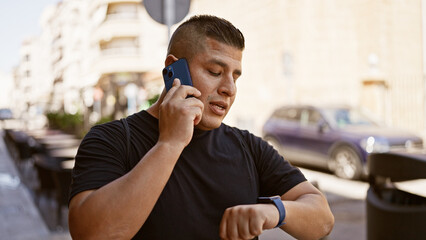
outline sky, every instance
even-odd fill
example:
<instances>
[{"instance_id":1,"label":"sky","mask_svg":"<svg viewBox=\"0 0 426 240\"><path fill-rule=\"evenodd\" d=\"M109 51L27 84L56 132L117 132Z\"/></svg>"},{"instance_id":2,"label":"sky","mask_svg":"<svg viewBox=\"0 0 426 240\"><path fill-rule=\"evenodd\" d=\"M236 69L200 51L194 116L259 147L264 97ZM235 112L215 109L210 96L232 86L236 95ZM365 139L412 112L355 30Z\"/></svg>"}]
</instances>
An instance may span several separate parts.
<instances>
[{"instance_id":1,"label":"sky","mask_svg":"<svg viewBox=\"0 0 426 240\"><path fill-rule=\"evenodd\" d=\"M27 37L37 35L41 32L39 20L44 8L49 5L59 2L61 0L0 0L0 7L1 11L0 18L0 72L9 73L13 67L18 65L19 59L19 51L21 43Z\"/></svg>"}]
</instances>

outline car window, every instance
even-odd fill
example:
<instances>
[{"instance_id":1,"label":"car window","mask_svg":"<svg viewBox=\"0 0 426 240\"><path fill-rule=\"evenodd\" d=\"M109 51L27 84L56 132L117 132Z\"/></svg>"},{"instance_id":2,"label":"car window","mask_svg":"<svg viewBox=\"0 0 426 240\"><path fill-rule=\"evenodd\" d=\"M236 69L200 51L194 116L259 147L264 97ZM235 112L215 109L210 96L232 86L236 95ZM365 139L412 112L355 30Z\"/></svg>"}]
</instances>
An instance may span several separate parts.
<instances>
[{"instance_id":1,"label":"car window","mask_svg":"<svg viewBox=\"0 0 426 240\"><path fill-rule=\"evenodd\" d=\"M313 109L306 109L301 111L301 125L304 126L318 126L319 121L321 120L321 116L319 112Z\"/></svg>"},{"instance_id":2,"label":"car window","mask_svg":"<svg viewBox=\"0 0 426 240\"><path fill-rule=\"evenodd\" d=\"M276 111L273 115L274 118L282 119L282 120L298 122L300 121L301 114L300 116L300 110L296 108L284 108Z\"/></svg>"},{"instance_id":3,"label":"car window","mask_svg":"<svg viewBox=\"0 0 426 240\"><path fill-rule=\"evenodd\" d=\"M309 110L309 120L308 118L309 124L317 126L321 119L322 119L321 115L318 111L314 110L310 109L312 110Z\"/></svg>"},{"instance_id":4,"label":"car window","mask_svg":"<svg viewBox=\"0 0 426 240\"><path fill-rule=\"evenodd\" d=\"M300 122L302 126L306 126L310 123L308 122L309 118L309 111L305 109L306 110L303 110L301 111L301 115Z\"/></svg>"},{"instance_id":5,"label":"car window","mask_svg":"<svg viewBox=\"0 0 426 240\"><path fill-rule=\"evenodd\" d=\"M334 126L338 127L339 128L343 128L348 126L359 125L373 125L375 126L376 124L365 116L360 112L354 109L348 109L343 108L339 109L325 109L324 111L325 115L330 123Z\"/></svg>"}]
</instances>

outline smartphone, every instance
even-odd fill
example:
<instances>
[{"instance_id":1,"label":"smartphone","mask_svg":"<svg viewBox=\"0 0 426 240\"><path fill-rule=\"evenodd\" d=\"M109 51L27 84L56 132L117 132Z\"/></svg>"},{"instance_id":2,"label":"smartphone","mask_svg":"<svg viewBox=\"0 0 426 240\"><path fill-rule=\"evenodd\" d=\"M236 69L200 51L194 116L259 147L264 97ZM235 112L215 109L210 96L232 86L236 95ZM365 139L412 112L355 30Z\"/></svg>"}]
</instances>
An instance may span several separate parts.
<instances>
[{"instance_id":1,"label":"smartphone","mask_svg":"<svg viewBox=\"0 0 426 240\"><path fill-rule=\"evenodd\" d=\"M167 92L172 87L174 79L176 78L180 79L182 85L186 85L193 86L187 61L183 58L178 59L178 60L164 68L162 72L165 85Z\"/></svg>"}]
</instances>

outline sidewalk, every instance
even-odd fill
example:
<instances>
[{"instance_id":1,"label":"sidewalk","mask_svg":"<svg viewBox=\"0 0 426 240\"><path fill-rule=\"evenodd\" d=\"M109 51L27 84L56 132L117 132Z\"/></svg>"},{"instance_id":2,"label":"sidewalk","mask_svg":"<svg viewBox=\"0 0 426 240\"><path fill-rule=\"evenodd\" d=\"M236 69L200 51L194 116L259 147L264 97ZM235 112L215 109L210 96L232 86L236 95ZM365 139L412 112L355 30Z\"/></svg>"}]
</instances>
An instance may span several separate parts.
<instances>
[{"instance_id":1,"label":"sidewalk","mask_svg":"<svg viewBox=\"0 0 426 240\"><path fill-rule=\"evenodd\" d=\"M49 231L32 199L30 194L27 188L21 181L17 170L10 156L3 139L3 130L0 133L0 191L0 230L3 238L21 240L29 239L49 239Z\"/></svg>"},{"instance_id":2,"label":"sidewalk","mask_svg":"<svg viewBox=\"0 0 426 240\"><path fill-rule=\"evenodd\" d=\"M59 233L51 232L43 219L39 210L36 206L30 192L21 180L20 175L6 147L3 136L4 132L0 129L0 234L1 232L0 239L17 240L60 240L71 239L68 233Z\"/></svg>"}]
</instances>

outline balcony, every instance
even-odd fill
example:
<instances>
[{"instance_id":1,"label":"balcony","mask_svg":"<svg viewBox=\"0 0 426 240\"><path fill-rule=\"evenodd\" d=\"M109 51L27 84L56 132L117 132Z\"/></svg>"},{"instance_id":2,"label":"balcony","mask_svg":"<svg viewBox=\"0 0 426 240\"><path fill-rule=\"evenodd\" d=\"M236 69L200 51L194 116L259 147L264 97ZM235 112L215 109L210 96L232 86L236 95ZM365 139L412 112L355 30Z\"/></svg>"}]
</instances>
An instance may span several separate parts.
<instances>
[{"instance_id":1,"label":"balcony","mask_svg":"<svg viewBox=\"0 0 426 240\"><path fill-rule=\"evenodd\" d=\"M142 0L91 0L88 6L88 10L91 12L93 12L101 6L111 4L128 3L132 3L141 4Z\"/></svg>"},{"instance_id":2,"label":"balcony","mask_svg":"<svg viewBox=\"0 0 426 240\"><path fill-rule=\"evenodd\" d=\"M109 43L109 47L102 45L98 59L95 62L95 70L100 74L106 74L120 72L143 72L150 68L150 62L143 58L139 47L135 46L110 46L113 45L121 45L113 41L112 43Z\"/></svg>"},{"instance_id":3,"label":"balcony","mask_svg":"<svg viewBox=\"0 0 426 240\"><path fill-rule=\"evenodd\" d=\"M121 18L117 15L111 18L116 18L116 20L111 20L103 22L95 31L92 38L93 42L109 41L111 39L117 37L139 36L142 35L141 31L143 28L141 21L131 19Z\"/></svg>"},{"instance_id":4,"label":"balcony","mask_svg":"<svg viewBox=\"0 0 426 240\"><path fill-rule=\"evenodd\" d=\"M148 70L144 67L143 60L140 56L117 56L111 55L109 56L101 57L95 64L94 69L100 74L107 74L121 72L143 72Z\"/></svg>"},{"instance_id":5,"label":"balcony","mask_svg":"<svg viewBox=\"0 0 426 240\"><path fill-rule=\"evenodd\" d=\"M138 15L137 12L119 12L115 13L108 13L105 21L123 20L136 20L138 19Z\"/></svg>"}]
</instances>

